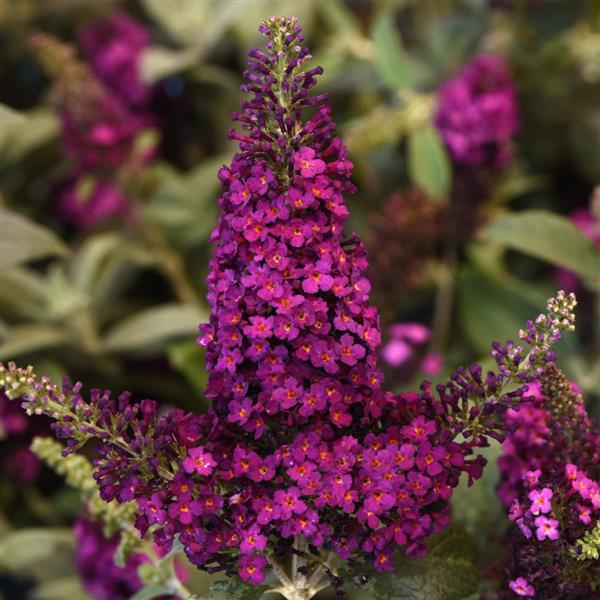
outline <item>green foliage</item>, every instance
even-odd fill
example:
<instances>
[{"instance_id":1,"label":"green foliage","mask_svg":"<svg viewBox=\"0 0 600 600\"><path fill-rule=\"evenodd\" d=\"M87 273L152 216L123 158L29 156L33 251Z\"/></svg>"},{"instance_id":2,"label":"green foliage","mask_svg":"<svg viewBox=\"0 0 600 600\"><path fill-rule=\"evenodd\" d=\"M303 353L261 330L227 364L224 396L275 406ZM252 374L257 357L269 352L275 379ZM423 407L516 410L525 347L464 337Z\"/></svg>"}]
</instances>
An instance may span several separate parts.
<instances>
[{"instance_id":1,"label":"green foliage","mask_svg":"<svg viewBox=\"0 0 600 600\"><path fill-rule=\"evenodd\" d=\"M568 220L558 215L542 210L530 210L515 214L499 217L488 225L483 232L483 239L497 243L575 272L595 286L600 285L600 251Z\"/></svg>"},{"instance_id":2,"label":"green foliage","mask_svg":"<svg viewBox=\"0 0 600 600\"><path fill-rule=\"evenodd\" d=\"M168 304L147 309L132 316L117 324L107 332L102 345L108 350L115 351L137 351L148 352L154 349L166 340L182 336L191 336L197 332L198 324L207 320L206 314L191 306L172 304Z\"/></svg>"},{"instance_id":3,"label":"green foliage","mask_svg":"<svg viewBox=\"0 0 600 600\"><path fill-rule=\"evenodd\" d=\"M183 341L175 341L170 344L167 349L167 354L170 364L182 374L197 393L199 398L203 395L207 380L207 373L202 369L198 367L204 363L204 349L197 344L194 339Z\"/></svg>"},{"instance_id":4,"label":"green foliage","mask_svg":"<svg viewBox=\"0 0 600 600\"><path fill-rule=\"evenodd\" d=\"M12 267L31 261L51 256L58 256L67 254L68 250L64 243L50 230L38 224L15 212L0 208L0 234L2 241L2 251L0 255L0 271L4 271Z\"/></svg>"},{"instance_id":5,"label":"green foliage","mask_svg":"<svg viewBox=\"0 0 600 600\"><path fill-rule=\"evenodd\" d=\"M396 561L394 573L377 574L374 578L373 587L376 597L380 600L462 600L477 591L479 579L475 563L475 551L469 537L456 527L451 527L444 533L432 539L428 546L428 555L421 558L401 557Z\"/></svg>"},{"instance_id":6,"label":"green foliage","mask_svg":"<svg viewBox=\"0 0 600 600\"><path fill-rule=\"evenodd\" d=\"M167 586L157 585L152 584L152 585L145 586L130 598L130 600L151 600L151 599L167 595L172 593L172 589Z\"/></svg>"},{"instance_id":7,"label":"green foliage","mask_svg":"<svg viewBox=\"0 0 600 600\"><path fill-rule=\"evenodd\" d=\"M545 300L543 292L528 294L522 289L527 285L510 277L494 277L476 268L465 268L460 275L458 285L459 315L464 334L480 355L487 354L491 340L499 341L512 338L514 334Z\"/></svg>"},{"instance_id":8,"label":"green foliage","mask_svg":"<svg viewBox=\"0 0 600 600\"><path fill-rule=\"evenodd\" d=\"M433 200L439 200L447 197L450 191L452 174L447 152L438 133L432 125L417 130L409 135L408 156L408 166L410 177L413 183L424 190Z\"/></svg>"},{"instance_id":9,"label":"green foliage","mask_svg":"<svg viewBox=\"0 0 600 600\"><path fill-rule=\"evenodd\" d=\"M253 586L242 582L236 579L229 579L222 581L218 581L213 584L207 593L200 596L198 600L259 600L263 594L268 588L268 586Z\"/></svg>"},{"instance_id":10,"label":"green foliage","mask_svg":"<svg viewBox=\"0 0 600 600\"><path fill-rule=\"evenodd\" d=\"M413 86L415 78L415 70L403 49L391 13L387 12L381 12L372 25L371 37L374 45L374 59L377 72L385 83L392 89L400 89Z\"/></svg>"},{"instance_id":11,"label":"green foliage","mask_svg":"<svg viewBox=\"0 0 600 600\"><path fill-rule=\"evenodd\" d=\"M53 111L46 109L40 109L27 113L19 113L3 105L0 105L0 125L2 133L0 137L0 173L5 169L9 168L25 158L32 152L55 139L58 134L58 117Z\"/></svg>"},{"instance_id":12,"label":"green foliage","mask_svg":"<svg viewBox=\"0 0 600 600\"><path fill-rule=\"evenodd\" d=\"M593 529L585 533L583 537L575 542L574 548L571 551L571 555L575 557L578 561L593 560L600 560L600 523L596 523Z\"/></svg>"}]
</instances>

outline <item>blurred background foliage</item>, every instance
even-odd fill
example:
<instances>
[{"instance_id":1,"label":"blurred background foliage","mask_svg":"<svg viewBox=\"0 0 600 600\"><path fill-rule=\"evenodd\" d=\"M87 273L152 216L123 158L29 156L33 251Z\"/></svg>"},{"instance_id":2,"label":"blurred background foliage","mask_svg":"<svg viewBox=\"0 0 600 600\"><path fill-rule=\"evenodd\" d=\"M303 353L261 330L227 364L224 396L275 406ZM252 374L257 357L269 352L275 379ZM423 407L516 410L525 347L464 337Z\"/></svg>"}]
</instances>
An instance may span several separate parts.
<instances>
[{"instance_id":1,"label":"blurred background foliage","mask_svg":"<svg viewBox=\"0 0 600 600\"><path fill-rule=\"evenodd\" d=\"M578 335L563 342L563 366L582 388L596 417L600 392L600 256L599 251L600 185L600 4L593 0L379 0L212 0L6 0L0 18L0 359L35 364L37 371L84 380L87 386L129 391L189 410L205 409L203 355L194 342L198 324L208 319L203 286L210 254L209 237L218 215L218 169L236 151L226 134L241 97L239 87L248 49L260 44L256 26L271 14L298 15L317 64L326 68L319 87L330 94L339 131L349 148L358 192L347 200L351 213L348 229L364 237L370 254L374 300L380 309L386 349L397 358L387 361L388 386L399 389L417 385L424 375L441 379L457 365L484 358L491 341L511 337L557 287L568 286L580 295ZM10 577L4 582L6 598L85 598L67 557L74 550L69 524L80 509L78 495L26 454L30 436L44 431L45 422L25 426L3 405L0 414L2 477L0 481L1 534L16 536L2 564L6 574L26 574L28 592L18 591ZM126 14L144 30L134 74L147 94L143 104L132 102L128 114L143 118L123 159L106 169L69 153L61 118L71 100L79 111L94 99L89 81L103 77L82 44L82 31L116 14ZM507 64L516 89L519 128L503 168L487 165L472 168L456 163L435 121L442 85L482 52L500 55ZM477 485L477 502L456 502L458 520L481 542L484 530L499 539L494 470ZM427 333L417 340L390 326L417 322ZM60 77L74 61L89 80L74 77L67 87ZM54 36L64 48L31 43L39 32ZM119 201L119 210L96 210L109 195Z\"/></svg>"}]
</instances>

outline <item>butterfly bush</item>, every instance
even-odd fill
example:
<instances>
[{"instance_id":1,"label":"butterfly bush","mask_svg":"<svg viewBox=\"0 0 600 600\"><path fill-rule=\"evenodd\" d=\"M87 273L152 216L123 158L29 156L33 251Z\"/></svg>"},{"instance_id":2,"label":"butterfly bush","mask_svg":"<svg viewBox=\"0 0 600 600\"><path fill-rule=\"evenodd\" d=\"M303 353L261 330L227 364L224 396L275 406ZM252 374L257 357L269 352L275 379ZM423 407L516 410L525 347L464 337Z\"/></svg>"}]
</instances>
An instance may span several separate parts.
<instances>
[{"instance_id":1,"label":"butterfly bush","mask_svg":"<svg viewBox=\"0 0 600 600\"><path fill-rule=\"evenodd\" d=\"M588 598L593 588L593 581L600 574L598 563L579 560L578 541L597 523L600 515L600 430L594 427L586 412L580 392L555 366L551 365L545 369L527 402L523 403L518 411L508 410L507 421L513 430L506 439L499 462L501 477L499 495L504 504L510 508L509 519L518 525L510 541L507 569L511 577L510 588L519 596L548 599L569 597Z\"/></svg>"},{"instance_id":2,"label":"butterfly bush","mask_svg":"<svg viewBox=\"0 0 600 600\"><path fill-rule=\"evenodd\" d=\"M140 135L151 125L151 121L146 114L130 107L98 78L90 67L76 56L75 49L46 34L36 33L31 37L30 46L46 72L56 81L53 92L56 106L60 119L63 148L72 163L73 174L60 188L60 211L67 220L78 226L89 226L114 215L128 215L131 210L130 202L120 190L118 185L119 173L129 165L133 168L151 157L154 150L152 145L139 149Z\"/></svg>"},{"instance_id":3,"label":"butterfly bush","mask_svg":"<svg viewBox=\"0 0 600 600\"><path fill-rule=\"evenodd\" d=\"M436 125L456 164L469 167L505 167L511 157L511 140L519 128L518 109L515 86L507 65L501 57L491 54L481 54L463 68L456 76L445 83L439 91L439 103L435 119Z\"/></svg>"},{"instance_id":4,"label":"butterfly bush","mask_svg":"<svg viewBox=\"0 0 600 600\"><path fill-rule=\"evenodd\" d=\"M485 374L477 365L457 370L450 381L433 389L426 381L418 392L397 395L384 391L376 356L381 337L377 312L369 302L366 251L357 235L345 237L342 229L349 214L343 196L355 189L350 181L351 167L344 145L337 136L325 95L309 95L322 68L305 68L311 57L295 19L271 18L259 27L267 39L265 51L251 50L243 90L250 95L235 118L242 126L230 134L240 147L231 164L218 172L223 188L220 219L211 239L215 249L208 278L209 323L202 326L199 341L206 349L210 410L202 415L174 410L160 417L153 401L132 402L127 393L113 400L108 392L93 390L85 399L81 385L65 381L60 389L44 377L37 379L32 368L1 367L0 383L12 398L20 397L27 412L53 415L55 434L66 443L65 455L76 451L91 438L98 441L94 475L104 501L137 502L135 525L143 536L150 532L161 551L168 551L177 539L192 563L209 572L225 571L257 586L271 570L281 583L279 590L288 598L309 598L331 580L340 587L331 557L371 563L377 570L392 571L395 549L414 555L424 554L427 537L449 525L449 500L463 472L471 481L479 477L486 462L475 450L504 437L504 414L522 400L527 387L555 358L550 346L573 327L575 299L561 293L548 303L547 312L528 324L520 342L493 346L498 372ZM293 555L294 582L285 573L283 560Z\"/></svg>"}]
</instances>

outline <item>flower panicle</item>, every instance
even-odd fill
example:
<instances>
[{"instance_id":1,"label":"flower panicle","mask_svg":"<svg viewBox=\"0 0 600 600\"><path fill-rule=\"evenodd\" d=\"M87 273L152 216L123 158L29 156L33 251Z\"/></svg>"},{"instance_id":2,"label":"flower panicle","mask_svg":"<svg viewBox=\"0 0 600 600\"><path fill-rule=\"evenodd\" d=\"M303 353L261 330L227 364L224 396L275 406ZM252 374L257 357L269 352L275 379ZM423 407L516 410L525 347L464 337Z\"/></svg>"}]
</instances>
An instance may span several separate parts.
<instances>
[{"instance_id":1,"label":"flower panicle","mask_svg":"<svg viewBox=\"0 0 600 600\"><path fill-rule=\"evenodd\" d=\"M60 454L65 458L93 439L100 443L96 450L94 479L99 487L102 499L107 502L116 498L120 502L126 502L134 498L137 485L147 487L151 481L164 481L173 477L173 466L184 452L181 445L185 443L179 434L194 417L176 409L158 419L157 403L150 400L132 401L129 393L123 393L115 400L111 398L110 392L92 389L87 400L81 395L82 383L72 384L66 377L61 387L56 386L44 375L39 381L32 367L18 368L12 361L7 367L0 362L0 388L4 390L9 399L21 399L23 408L28 415L45 415L54 420L51 427L56 437L66 443Z\"/></svg>"},{"instance_id":2,"label":"flower panicle","mask_svg":"<svg viewBox=\"0 0 600 600\"><path fill-rule=\"evenodd\" d=\"M561 290L557 293L556 297L550 298L547 303L547 312L539 315L535 319L527 322L525 328L519 331L519 339L531 348L527 351L523 345L510 341L505 346L496 342L493 346L492 356L495 360L501 373L516 382L525 383L540 377L546 365L555 361L556 355L551 346L561 339L563 332L575 330L575 315L574 310L577 304L576 296L572 293L568 294Z\"/></svg>"},{"instance_id":3,"label":"flower panicle","mask_svg":"<svg viewBox=\"0 0 600 600\"><path fill-rule=\"evenodd\" d=\"M241 90L251 95L250 99L244 100L241 105L241 112L232 113L233 119L241 123L241 131L230 130L230 138L238 140L243 154L265 156L273 169L283 174L290 171L293 152L301 146L324 137L328 140L335 127L329 118L330 108L323 103L327 100L327 94L310 95L310 91L317 82L317 78L324 70L318 66L307 70L303 67L312 57L308 48L303 46L304 38L296 17L288 18L274 16L264 21L258 29L267 38L266 52L256 49L249 51L248 69L244 73L245 83L241 86ZM317 107L316 115L306 123L301 122L304 108L312 106Z\"/></svg>"}]
</instances>

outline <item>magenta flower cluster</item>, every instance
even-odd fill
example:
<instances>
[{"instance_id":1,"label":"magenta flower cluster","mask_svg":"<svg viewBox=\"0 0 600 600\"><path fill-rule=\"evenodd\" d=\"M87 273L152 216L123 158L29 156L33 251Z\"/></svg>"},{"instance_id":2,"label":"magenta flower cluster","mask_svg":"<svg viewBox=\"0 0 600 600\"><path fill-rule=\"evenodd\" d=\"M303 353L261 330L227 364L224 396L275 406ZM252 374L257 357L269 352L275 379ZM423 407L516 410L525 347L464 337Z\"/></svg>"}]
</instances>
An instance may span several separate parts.
<instances>
[{"instance_id":1,"label":"magenta flower cluster","mask_svg":"<svg viewBox=\"0 0 600 600\"><path fill-rule=\"evenodd\" d=\"M515 87L507 65L501 57L489 54L481 54L463 68L455 77L444 84L439 91L439 104L435 118L435 123L455 163L467 167L505 167L511 157L511 140L519 129L518 108Z\"/></svg>"},{"instance_id":2,"label":"magenta flower cluster","mask_svg":"<svg viewBox=\"0 0 600 600\"><path fill-rule=\"evenodd\" d=\"M126 106L147 108L153 89L143 81L141 71L141 55L151 42L149 31L140 23L123 12L115 12L104 18L93 22L83 28L79 36L79 43L87 57L94 72L112 92L121 97Z\"/></svg>"},{"instance_id":3,"label":"magenta flower cluster","mask_svg":"<svg viewBox=\"0 0 600 600\"><path fill-rule=\"evenodd\" d=\"M531 387L531 394L518 410L509 410L506 416L507 424L513 431L507 436L499 462L501 477L498 496L509 509L509 517L518 527L511 540L507 557L508 574L517 577L509 582L510 588L519 595L546 599L566 597L587 597L592 572L586 567L589 577L582 576L576 568L577 562L569 556L577 539L596 523L600 516L600 432L593 427L586 413L578 389L567 381L554 367L549 367L537 384ZM528 581L524 586L519 580Z\"/></svg>"},{"instance_id":4,"label":"magenta flower cluster","mask_svg":"<svg viewBox=\"0 0 600 600\"><path fill-rule=\"evenodd\" d=\"M129 165L133 168L153 157L154 148L147 148L140 152L136 145L142 131L153 124L147 108L150 91L141 81L138 73L140 53L149 42L149 35L143 27L127 17L118 15L88 26L81 32L81 42L91 61L89 66L76 56L74 49L44 34L34 34L30 45L48 73L56 79L54 94L61 122L63 148L73 164L73 174L59 191L60 212L66 220L80 227L88 227L115 215L126 216L132 212L130 202L120 190L117 182L120 170Z\"/></svg>"},{"instance_id":5,"label":"magenta flower cluster","mask_svg":"<svg viewBox=\"0 0 600 600\"><path fill-rule=\"evenodd\" d=\"M137 573L139 566L149 561L148 557L140 553L133 554L121 568L115 564L115 555L119 542L118 536L109 539L105 538L99 524L86 518L78 518L74 525L74 536L76 545L75 556L75 565L85 591L98 600L127 600L144 586Z\"/></svg>"}]
</instances>

